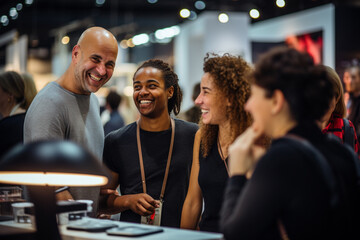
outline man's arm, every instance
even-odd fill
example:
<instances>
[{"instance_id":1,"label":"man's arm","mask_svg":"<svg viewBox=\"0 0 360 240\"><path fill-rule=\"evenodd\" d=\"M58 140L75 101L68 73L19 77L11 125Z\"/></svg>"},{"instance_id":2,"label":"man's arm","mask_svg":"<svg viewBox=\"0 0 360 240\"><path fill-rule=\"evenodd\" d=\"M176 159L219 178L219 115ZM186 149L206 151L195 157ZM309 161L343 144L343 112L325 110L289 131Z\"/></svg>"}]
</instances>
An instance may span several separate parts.
<instances>
[{"instance_id":1,"label":"man's arm","mask_svg":"<svg viewBox=\"0 0 360 240\"><path fill-rule=\"evenodd\" d=\"M123 195L121 196L117 193L116 189L118 185L118 175L115 171L111 171L111 178L108 184L101 188L100 213L107 214L115 214L129 209L138 214L142 216L151 215L160 205L159 201L155 200L149 195L144 193L136 194Z\"/></svg>"}]
</instances>

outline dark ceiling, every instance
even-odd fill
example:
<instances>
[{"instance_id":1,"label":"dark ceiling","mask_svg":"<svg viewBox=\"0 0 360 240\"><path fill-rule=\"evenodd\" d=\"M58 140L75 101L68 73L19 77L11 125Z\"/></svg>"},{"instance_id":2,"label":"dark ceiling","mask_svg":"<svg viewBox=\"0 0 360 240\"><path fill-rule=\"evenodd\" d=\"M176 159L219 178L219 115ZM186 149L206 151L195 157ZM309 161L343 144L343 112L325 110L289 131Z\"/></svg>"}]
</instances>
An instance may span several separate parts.
<instances>
[{"instance_id":1,"label":"dark ceiling","mask_svg":"<svg viewBox=\"0 0 360 240\"><path fill-rule=\"evenodd\" d=\"M195 10L194 3L197 0L158 0L156 4L151 4L146 0L106 0L102 6L96 6L96 0L33 0L33 5L25 5L25 0L0 0L0 16L9 15L9 9L16 6L17 3L23 3L24 7L19 13L18 19L10 20L8 26L3 26L0 22L0 37L11 30L16 29L20 35L24 34L28 34L30 38L29 44L31 48L50 48L54 40L54 37L61 28L77 39L78 35L87 27L93 25L102 26L109 29L120 39L136 34L144 32L151 32L157 29L171 26L186 21L191 21L181 19L178 13L181 8L186 7L197 12L197 14L201 14L201 11ZM206 3L206 7L203 11L209 10L224 11L241 11L246 12L255 7L259 9L261 16L257 21L263 20L332 2L336 5L348 5L359 4L360 0L339 0L335 1L323 0L285 0L287 5L283 8L277 8L275 4L275 0L202 0Z\"/></svg>"}]
</instances>

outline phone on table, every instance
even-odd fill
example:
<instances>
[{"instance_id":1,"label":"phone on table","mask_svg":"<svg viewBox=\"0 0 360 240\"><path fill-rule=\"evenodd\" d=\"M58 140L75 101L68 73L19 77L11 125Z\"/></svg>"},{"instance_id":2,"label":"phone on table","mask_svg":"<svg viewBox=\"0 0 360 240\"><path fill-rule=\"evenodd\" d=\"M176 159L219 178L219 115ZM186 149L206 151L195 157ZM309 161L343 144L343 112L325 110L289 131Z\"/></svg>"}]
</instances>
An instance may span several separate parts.
<instances>
[{"instance_id":1,"label":"phone on table","mask_svg":"<svg viewBox=\"0 0 360 240\"><path fill-rule=\"evenodd\" d=\"M106 232L109 235L123 236L132 237L136 237L141 236L158 233L163 232L163 229L159 227L150 227L132 226L126 226L122 227L113 228L106 230Z\"/></svg>"}]
</instances>

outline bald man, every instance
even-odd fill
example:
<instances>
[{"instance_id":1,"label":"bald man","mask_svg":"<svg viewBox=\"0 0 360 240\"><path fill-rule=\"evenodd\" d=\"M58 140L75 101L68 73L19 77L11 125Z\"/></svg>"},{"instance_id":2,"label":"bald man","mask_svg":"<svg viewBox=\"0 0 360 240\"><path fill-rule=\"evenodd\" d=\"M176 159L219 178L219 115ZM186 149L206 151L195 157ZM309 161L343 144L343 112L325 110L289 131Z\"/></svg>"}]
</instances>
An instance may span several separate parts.
<instances>
[{"instance_id":1,"label":"bald man","mask_svg":"<svg viewBox=\"0 0 360 240\"><path fill-rule=\"evenodd\" d=\"M72 51L72 60L70 65L64 74L55 82L51 82L40 91L36 96L26 114L24 126L24 143L40 140L60 139L69 140L79 144L87 149L100 159L102 159L103 148L104 144L104 134L99 112L99 104L97 98L93 93L99 90L111 77L113 73L118 50L118 45L116 40L112 33L100 27L92 27L83 32ZM94 201L93 208L95 214L98 204L99 188L80 188L70 188L68 192L64 192L56 197L61 200L68 199L89 199Z\"/></svg>"}]
</instances>

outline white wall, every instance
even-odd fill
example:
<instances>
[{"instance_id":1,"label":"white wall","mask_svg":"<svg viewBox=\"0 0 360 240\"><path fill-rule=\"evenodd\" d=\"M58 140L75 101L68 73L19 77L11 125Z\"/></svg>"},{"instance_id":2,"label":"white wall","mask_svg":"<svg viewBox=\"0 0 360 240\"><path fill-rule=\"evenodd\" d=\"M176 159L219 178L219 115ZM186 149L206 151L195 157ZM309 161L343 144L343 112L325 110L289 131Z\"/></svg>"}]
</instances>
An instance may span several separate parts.
<instances>
[{"instance_id":1,"label":"white wall","mask_svg":"<svg viewBox=\"0 0 360 240\"><path fill-rule=\"evenodd\" d=\"M292 35L296 35L323 30L323 63L333 68L335 67L335 7L331 4L326 5L283 16L252 24L249 31L249 37L251 41L276 42L284 41L287 36Z\"/></svg>"},{"instance_id":2,"label":"white wall","mask_svg":"<svg viewBox=\"0 0 360 240\"><path fill-rule=\"evenodd\" d=\"M218 21L218 16L219 12L203 12L196 21L184 23L181 27L181 33L175 39L174 49L175 65L175 72L179 75L180 85L184 93L182 105L182 110L186 110L193 105L192 98L191 100L193 86L200 81L203 74L203 60L207 52L212 52L221 54L228 53L235 55L242 55L248 62L251 58L250 45L248 39L249 18L247 13L238 13L232 12L228 13L229 17L229 22L224 24Z\"/></svg>"}]
</instances>

